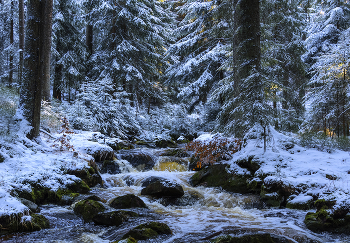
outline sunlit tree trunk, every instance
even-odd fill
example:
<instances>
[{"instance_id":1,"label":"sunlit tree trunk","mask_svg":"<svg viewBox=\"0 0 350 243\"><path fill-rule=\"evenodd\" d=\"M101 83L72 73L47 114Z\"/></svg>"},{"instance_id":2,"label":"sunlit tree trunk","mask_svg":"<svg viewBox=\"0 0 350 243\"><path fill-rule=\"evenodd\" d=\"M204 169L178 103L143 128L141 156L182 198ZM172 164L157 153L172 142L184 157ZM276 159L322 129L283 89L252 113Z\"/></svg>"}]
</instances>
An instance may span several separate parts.
<instances>
[{"instance_id":1,"label":"sunlit tree trunk","mask_svg":"<svg viewBox=\"0 0 350 243\"><path fill-rule=\"evenodd\" d=\"M50 90L50 64L51 50L51 46L52 20L53 0L42 0L43 16L43 33L42 31L43 39L43 47L42 45L43 52L42 71L43 82L42 99L48 101L52 100L51 99Z\"/></svg>"}]
</instances>

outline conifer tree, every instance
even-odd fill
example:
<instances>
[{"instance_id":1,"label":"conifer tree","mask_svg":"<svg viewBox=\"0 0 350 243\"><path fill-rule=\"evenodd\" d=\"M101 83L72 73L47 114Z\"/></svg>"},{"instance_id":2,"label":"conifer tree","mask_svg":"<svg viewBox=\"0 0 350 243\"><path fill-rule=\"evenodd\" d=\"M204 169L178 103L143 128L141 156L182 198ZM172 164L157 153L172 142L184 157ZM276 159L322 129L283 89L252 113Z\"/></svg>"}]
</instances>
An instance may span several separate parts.
<instances>
[{"instance_id":1,"label":"conifer tree","mask_svg":"<svg viewBox=\"0 0 350 243\"><path fill-rule=\"evenodd\" d=\"M261 72L261 67L260 63L261 59L260 40L260 20L259 16L260 10L259 0L250 0L236 1L233 2L234 12L234 33L232 47L232 59L227 60L226 66L232 66L232 73L222 80L221 85L215 92L215 99L224 101L218 117L219 124L217 130L227 133L233 134L237 137L243 137L253 126L257 125L262 126L265 130L270 121L271 107L267 101L265 93L269 91L269 84Z\"/></svg>"},{"instance_id":2,"label":"conifer tree","mask_svg":"<svg viewBox=\"0 0 350 243\"><path fill-rule=\"evenodd\" d=\"M175 44L171 45L167 53L168 56L173 58L174 64L166 71L166 76L167 82L173 90L178 98L189 104L190 112L197 105L201 103L205 104L213 89L223 77L223 71L219 69L225 59L226 50L225 49L225 44L228 40L227 32L229 25L230 17L229 8L229 1L224 0L200 1L185 0L178 3L177 14L183 18L179 23L173 34L177 41Z\"/></svg>"},{"instance_id":3,"label":"conifer tree","mask_svg":"<svg viewBox=\"0 0 350 243\"><path fill-rule=\"evenodd\" d=\"M276 118L275 123L276 128L280 128L287 131L297 131L301 123L304 112L302 101L304 94L306 79L306 68L301 58L302 54L305 52L302 38L305 25L304 15L302 13L298 1L279 0L281 1L263 0L261 6L262 38L261 42L262 48L262 69L266 76L273 84L270 88L269 94L269 98L273 103L274 114Z\"/></svg>"}]
</instances>

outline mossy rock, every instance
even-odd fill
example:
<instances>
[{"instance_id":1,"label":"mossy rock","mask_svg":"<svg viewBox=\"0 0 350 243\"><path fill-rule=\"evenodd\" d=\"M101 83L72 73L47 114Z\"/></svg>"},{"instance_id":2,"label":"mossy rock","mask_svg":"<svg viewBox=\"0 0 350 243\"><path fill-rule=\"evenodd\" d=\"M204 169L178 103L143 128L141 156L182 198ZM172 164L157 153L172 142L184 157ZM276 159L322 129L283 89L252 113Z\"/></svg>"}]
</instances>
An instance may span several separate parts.
<instances>
[{"instance_id":1,"label":"mossy rock","mask_svg":"<svg viewBox=\"0 0 350 243\"><path fill-rule=\"evenodd\" d=\"M292 195L294 194L298 194L297 190L291 185L284 183L284 181L277 179L272 179L266 180L266 177L262 186L261 185L261 190L260 194L261 198L267 205L267 206L278 207L286 207L287 203L287 199Z\"/></svg>"},{"instance_id":2,"label":"mossy rock","mask_svg":"<svg viewBox=\"0 0 350 243\"><path fill-rule=\"evenodd\" d=\"M19 214L8 215L4 215L0 216L0 235L3 234L7 234L17 232L24 232L37 231L42 229L49 228L49 221L42 215L32 213L32 214L28 215L30 216L19 213Z\"/></svg>"},{"instance_id":3,"label":"mossy rock","mask_svg":"<svg viewBox=\"0 0 350 243\"><path fill-rule=\"evenodd\" d=\"M153 221L154 222L149 222L144 224L138 225L140 226L135 227L135 229L140 229L149 228L153 230L159 234L172 234L172 232L168 225L167 225L164 223L157 222Z\"/></svg>"},{"instance_id":4,"label":"mossy rock","mask_svg":"<svg viewBox=\"0 0 350 243\"><path fill-rule=\"evenodd\" d=\"M81 193L85 194L89 192L90 191L90 187L84 182L86 181L81 180L77 180L75 181L74 182L74 183L67 185L67 188L73 192L76 193Z\"/></svg>"},{"instance_id":5,"label":"mossy rock","mask_svg":"<svg viewBox=\"0 0 350 243\"><path fill-rule=\"evenodd\" d=\"M244 193L255 192L248 187L249 179L252 177L245 175L241 175L229 173L226 169L228 165L222 164L217 164L219 165L214 165L206 167L200 171L196 173L190 178L190 182L193 186L204 185L210 187L220 187L227 191L238 193Z\"/></svg>"},{"instance_id":6,"label":"mossy rock","mask_svg":"<svg viewBox=\"0 0 350 243\"><path fill-rule=\"evenodd\" d=\"M262 233L263 234L258 234L246 235L239 237L233 237L228 235L219 237L212 241L212 243L291 243L295 241L293 241L281 236L275 235L274 234Z\"/></svg>"},{"instance_id":7,"label":"mossy rock","mask_svg":"<svg viewBox=\"0 0 350 243\"><path fill-rule=\"evenodd\" d=\"M124 222L128 220L128 218L133 217L137 217L138 215L139 214L129 211L125 211L119 210L121 211L115 211L103 213L100 213L94 216L93 219L92 219L95 224L101 225L114 226L118 226L122 224Z\"/></svg>"},{"instance_id":8,"label":"mossy rock","mask_svg":"<svg viewBox=\"0 0 350 243\"><path fill-rule=\"evenodd\" d=\"M87 199L88 200L84 200L77 202L74 206L74 212L77 214L82 216L85 222L86 221L91 221L97 214L102 212L106 210L104 206L100 203L96 201Z\"/></svg>"},{"instance_id":9,"label":"mossy rock","mask_svg":"<svg viewBox=\"0 0 350 243\"><path fill-rule=\"evenodd\" d=\"M91 166L89 168L73 170L69 170L68 169L67 174L74 175L79 178L83 180L90 188L99 184L102 185L103 183L102 177L100 175L97 170L97 166L95 169ZM77 191L75 192L83 193L85 192L82 192Z\"/></svg>"},{"instance_id":10,"label":"mossy rock","mask_svg":"<svg viewBox=\"0 0 350 243\"><path fill-rule=\"evenodd\" d=\"M137 145L148 145L148 142L147 142L143 140L139 140L134 143Z\"/></svg>"},{"instance_id":11,"label":"mossy rock","mask_svg":"<svg viewBox=\"0 0 350 243\"><path fill-rule=\"evenodd\" d=\"M334 207L332 206L334 206L336 202L335 201L331 201L323 199L319 199L314 202L314 205L317 210L318 211L322 209L330 209Z\"/></svg>"},{"instance_id":12,"label":"mossy rock","mask_svg":"<svg viewBox=\"0 0 350 243\"><path fill-rule=\"evenodd\" d=\"M4 162L5 160L5 159L1 153L0 155L0 163Z\"/></svg>"},{"instance_id":13,"label":"mossy rock","mask_svg":"<svg viewBox=\"0 0 350 243\"><path fill-rule=\"evenodd\" d=\"M129 238L131 237L137 240L146 240L150 239L155 238L158 236L157 232L149 228L145 228L141 229L133 229L131 230L123 236L123 239Z\"/></svg>"},{"instance_id":14,"label":"mossy rock","mask_svg":"<svg viewBox=\"0 0 350 243\"><path fill-rule=\"evenodd\" d=\"M142 199L132 194L125 194L127 195L120 196L113 199L109 204L112 208L118 209L135 208L147 208L146 204L144 203Z\"/></svg>"},{"instance_id":15,"label":"mossy rock","mask_svg":"<svg viewBox=\"0 0 350 243\"><path fill-rule=\"evenodd\" d=\"M159 140L155 142L155 145L160 148L168 148L168 147L172 148L176 148L177 146L178 145L174 142L170 140Z\"/></svg>"},{"instance_id":16,"label":"mossy rock","mask_svg":"<svg viewBox=\"0 0 350 243\"><path fill-rule=\"evenodd\" d=\"M318 212L314 213L310 212L306 214L304 221L305 224L307 228L311 230L311 231L318 232L326 231L334 233L346 233L350 232L350 215L345 215L344 218L334 218L332 214L331 214L326 210L321 208Z\"/></svg>"}]
</instances>

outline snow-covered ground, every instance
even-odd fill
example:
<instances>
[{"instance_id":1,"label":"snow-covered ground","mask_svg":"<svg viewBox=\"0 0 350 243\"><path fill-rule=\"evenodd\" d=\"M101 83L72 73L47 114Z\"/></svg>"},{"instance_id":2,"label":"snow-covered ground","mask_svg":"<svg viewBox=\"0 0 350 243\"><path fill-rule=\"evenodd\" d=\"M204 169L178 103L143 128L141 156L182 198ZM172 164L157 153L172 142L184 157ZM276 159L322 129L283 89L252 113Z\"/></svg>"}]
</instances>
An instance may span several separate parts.
<instances>
[{"instance_id":1,"label":"snow-covered ground","mask_svg":"<svg viewBox=\"0 0 350 243\"><path fill-rule=\"evenodd\" d=\"M264 151L262 138L248 140L247 144L242 150L235 154L233 159L229 163L233 164L238 159L243 159L253 155L258 160L262 162L261 167L255 174L257 178L261 175L267 176L264 180L281 181L286 185L290 185L302 192L298 195L292 195L290 199L292 199L294 203L306 201L310 200L311 196L316 196L320 199L336 200L336 205L350 205L350 153L345 151L335 150L328 152L319 151L315 148L307 148L296 145L297 139L282 134L270 127L270 135L268 139L266 153Z\"/></svg>"},{"instance_id":2,"label":"snow-covered ground","mask_svg":"<svg viewBox=\"0 0 350 243\"><path fill-rule=\"evenodd\" d=\"M349 152L336 150L330 153L302 147L295 144L294 139L270 129L271 133L267 145L267 151L264 152L262 139L250 139L242 150L234 154L234 158L228 162L234 165L234 161L252 155L263 163L255 175L267 174L266 180L282 180L284 184L288 184L300 190L300 194L290 198L297 202L308 200L314 195L318 195L318 197L337 201L337 205L350 205L350 157ZM74 149L62 151L52 146L56 143L53 138L43 135L42 144L28 148L22 145L13 145L12 149L17 149L21 151L5 158L4 162L0 164L0 215L22 212L28 209L16 199L10 195L10 191L15 188L29 189L28 181L38 182L54 190L77 179L74 175L65 175L64 171L69 168L80 168L87 167L91 156L86 154L87 150L96 150L107 146L96 142L96 133L88 132L83 132L78 134L70 134L70 143ZM198 140L206 141L214 136L209 134L204 134ZM295 147L287 149L285 145L292 143ZM238 168L233 166L230 168Z\"/></svg>"},{"instance_id":3,"label":"snow-covered ground","mask_svg":"<svg viewBox=\"0 0 350 243\"><path fill-rule=\"evenodd\" d=\"M93 159L92 156L87 154L100 149L105 149L112 150L108 146L91 141L94 135L99 135L99 133L86 132L82 132L78 134L67 134L69 144L73 146L62 151L59 148L61 144L57 140L62 134L55 135L56 139L47 137L47 135L43 135L40 145L33 143L26 146L20 143L7 146L2 147L2 153L7 155L4 162L0 163L0 216L6 214L6 215L28 211L28 208L21 203L18 199L10 195L11 190L15 188L23 190L31 190L28 182L38 182L42 185L53 190L57 189L71 183L79 179L75 175L64 174L69 169L81 169L89 167L88 162Z\"/></svg>"}]
</instances>

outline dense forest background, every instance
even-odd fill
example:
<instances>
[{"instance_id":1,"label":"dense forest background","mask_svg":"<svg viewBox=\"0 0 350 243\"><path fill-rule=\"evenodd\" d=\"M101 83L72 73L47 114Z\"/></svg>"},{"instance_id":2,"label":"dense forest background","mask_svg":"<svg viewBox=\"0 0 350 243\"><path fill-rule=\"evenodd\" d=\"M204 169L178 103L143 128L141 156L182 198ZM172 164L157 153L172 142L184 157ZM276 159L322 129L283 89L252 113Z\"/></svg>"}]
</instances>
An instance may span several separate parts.
<instances>
[{"instance_id":1,"label":"dense forest background","mask_svg":"<svg viewBox=\"0 0 350 243\"><path fill-rule=\"evenodd\" d=\"M28 101L41 111L41 129L48 131L60 125L59 117L67 117L73 129L99 131L107 135L130 139L136 136L147 141L162 137L177 139L181 136L190 138L200 131L213 131L243 138L252 127L260 126L266 134L271 126L280 131L298 133L302 135L305 146L320 142L346 149L350 147L348 140L350 115L349 82L350 56L350 2L346 0L263 0L259 1L215 0L174 0L170 1L142 0L51 0L44 1L24 0L0 0L0 66L1 136L13 139L22 126L20 109L28 110ZM29 79L33 78L41 93L39 103L34 97L37 92L28 86ZM30 59L42 45L43 53L39 63ZM42 30L40 41L32 42L35 28ZM35 76L29 71L36 68L46 70ZM35 2L45 2L41 10L35 9ZM37 16L42 18L43 24L36 26L40 21Z\"/></svg>"}]
</instances>

